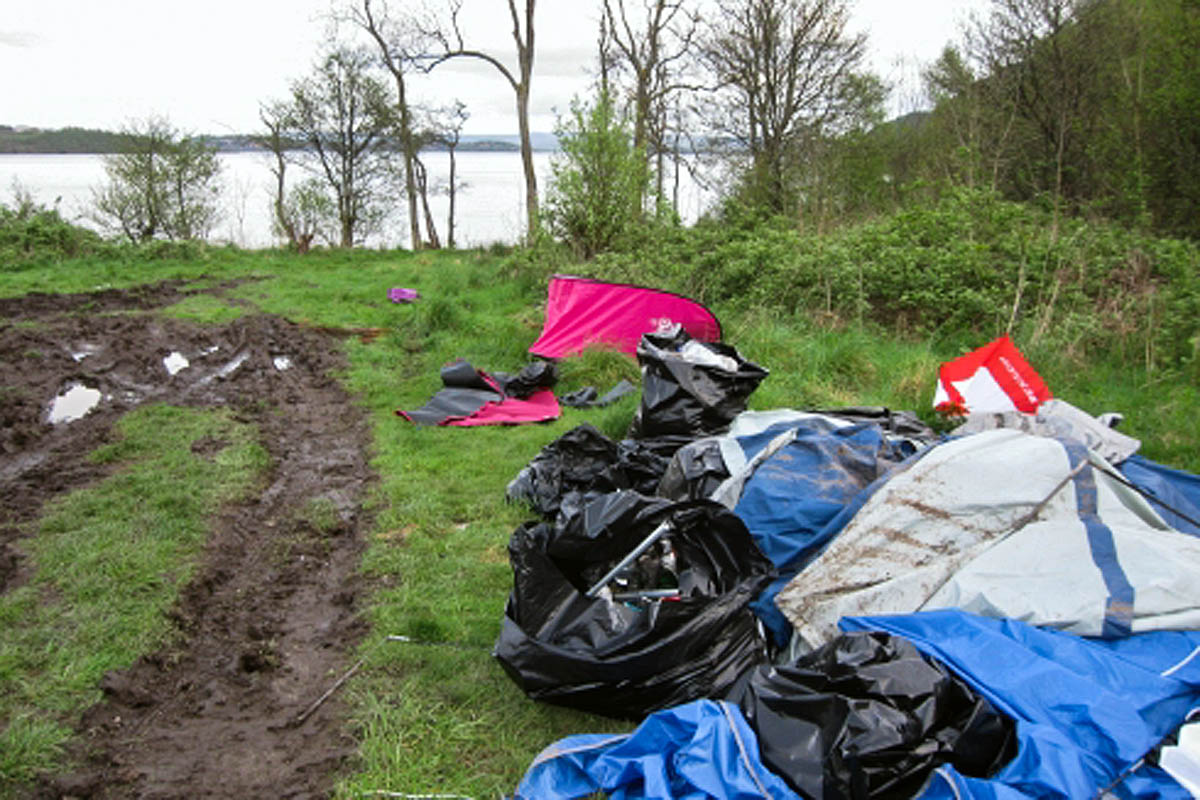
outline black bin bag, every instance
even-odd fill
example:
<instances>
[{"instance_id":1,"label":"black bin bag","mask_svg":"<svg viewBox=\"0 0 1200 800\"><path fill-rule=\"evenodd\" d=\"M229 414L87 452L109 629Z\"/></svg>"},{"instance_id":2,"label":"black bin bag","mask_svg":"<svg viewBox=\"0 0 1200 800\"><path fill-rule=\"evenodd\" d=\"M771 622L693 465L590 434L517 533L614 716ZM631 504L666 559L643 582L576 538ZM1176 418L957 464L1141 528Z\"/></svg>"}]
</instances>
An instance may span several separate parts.
<instances>
[{"instance_id":1,"label":"black bin bag","mask_svg":"<svg viewBox=\"0 0 1200 800\"><path fill-rule=\"evenodd\" d=\"M559 530L546 523L527 523L516 530L508 546L515 579L493 655L530 698L617 718L640 719L649 712L699 698L723 696L745 672L766 659L765 644L748 604L772 578L772 565L756 548L743 523L727 509L708 501L673 503L627 491L603 495L588 504ZM670 527L656 587L677 585L677 599L616 600L607 591L592 599L584 592L666 520ZM626 578L619 578L607 590L612 592Z\"/></svg>"},{"instance_id":2,"label":"black bin bag","mask_svg":"<svg viewBox=\"0 0 1200 800\"><path fill-rule=\"evenodd\" d=\"M686 436L692 439L724 432L735 416L745 410L748 398L768 374L766 369L745 359L729 344L695 341L681 329L673 335L645 334L639 342L636 354L642 369L642 400L629 432L635 438Z\"/></svg>"},{"instance_id":3,"label":"black bin bag","mask_svg":"<svg viewBox=\"0 0 1200 800\"><path fill-rule=\"evenodd\" d=\"M730 694L756 733L763 762L804 796L814 798L903 798L916 796L936 767L948 763L968 777L989 777L1016 754L1015 724L942 665L927 659L907 640L878 632L845 634L787 666L761 666L750 673Z\"/></svg>"},{"instance_id":4,"label":"black bin bag","mask_svg":"<svg viewBox=\"0 0 1200 800\"><path fill-rule=\"evenodd\" d=\"M562 509L567 514L573 513L583 504L603 494L630 489L646 494L653 494L668 463L668 458L656 453L645 443L635 440L612 441L592 425L585 423L570 430L543 448L509 484L506 490L506 498L511 502L524 502L545 519L552 522Z\"/></svg>"}]
</instances>

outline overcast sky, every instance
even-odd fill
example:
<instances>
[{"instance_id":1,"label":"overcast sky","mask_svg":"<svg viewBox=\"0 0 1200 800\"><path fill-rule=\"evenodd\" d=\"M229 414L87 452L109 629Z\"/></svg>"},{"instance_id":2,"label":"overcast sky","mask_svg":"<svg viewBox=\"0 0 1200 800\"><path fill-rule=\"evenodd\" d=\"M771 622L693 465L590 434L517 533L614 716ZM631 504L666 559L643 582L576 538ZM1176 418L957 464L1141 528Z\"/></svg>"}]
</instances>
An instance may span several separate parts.
<instances>
[{"instance_id":1,"label":"overcast sky","mask_svg":"<svg viewBox=\"0 0 1200 800\"><path fill-rule=\"evenodd\" d=\"M318 52L330 0L206 0L200 3L177 0L7 0L0 22L0 124L53 128L75 126L116 130L129 121L158 114L190 133L254 132L257 128L260 102L285 96L289 81L307 74ZM869 33L870 65L886 79L913 78L918 64L932 60L957 33L969 10L982 8L987 0L856 0L852 28ZM565 112L573 95L586 93L594 60L597 12L595 0L540 0L537 11L535 68L531 98L532 128L551 132L557 111ZM516 133L513 92L497 71L481 62L461 60L440 67L420 90L427 102L447 103L459 98L468 105L467 134ZM511 28L505 0L464 0L464 29L470 43L512 62ZM397 10L410 0L391 0ZM907 111L902 99L893 106Z\"/></svg>"}]
</instances>

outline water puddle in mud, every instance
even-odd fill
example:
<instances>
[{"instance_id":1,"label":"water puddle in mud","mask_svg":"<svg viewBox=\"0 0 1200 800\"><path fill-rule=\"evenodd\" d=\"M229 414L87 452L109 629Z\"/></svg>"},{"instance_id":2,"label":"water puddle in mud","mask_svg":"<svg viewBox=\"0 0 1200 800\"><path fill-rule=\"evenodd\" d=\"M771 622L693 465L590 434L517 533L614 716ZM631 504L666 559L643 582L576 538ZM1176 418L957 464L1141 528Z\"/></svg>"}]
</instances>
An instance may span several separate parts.
<instances>
[{"instance_id":1,"label":"water puddle in mud","mask_svg":"<svg viewBox=\"0 0 1200 800\"><path fill-rule=\"evenodd\" d=\"M86 415L98 405L102 396L100 391L75 382L52 400L47 421L51 424L57 424L71 422L79 419Z\"/></svg>"},{"instance_id":2,"label":"water puddle in mud","mask_svg":"<svg viewBox=\"0 0 1200 800\"><path fill-rule=\"evenodd\" d=\"M163 364L169 375L173 376L182 370L191 365L187 358L177 351L174 351L167 356L163 358Z\"/></svg>"},{"instance_id":3,"label":"water puddle in mud","mask_svg":"<svg viewBox=\"0 0 1200 800\"><path fill-rule=\"evenodd\" d=\"M218 372L219 377L224 378L228 377L239 368L249 357L249 352L245 351L241 351L230 361L220 368Z\"/></svg>"},{"instance_id":4,"label":"water puddle in mud","mask_svg":"<svg viewBox=\"0 0 1200 800\"><path fill-rule=\"evenodd\" d=\"M80 362L100 351L98 346L86 343L81 343L76 350L71 353L72 357L76 362Z\"/></svg>"}]
</instances>

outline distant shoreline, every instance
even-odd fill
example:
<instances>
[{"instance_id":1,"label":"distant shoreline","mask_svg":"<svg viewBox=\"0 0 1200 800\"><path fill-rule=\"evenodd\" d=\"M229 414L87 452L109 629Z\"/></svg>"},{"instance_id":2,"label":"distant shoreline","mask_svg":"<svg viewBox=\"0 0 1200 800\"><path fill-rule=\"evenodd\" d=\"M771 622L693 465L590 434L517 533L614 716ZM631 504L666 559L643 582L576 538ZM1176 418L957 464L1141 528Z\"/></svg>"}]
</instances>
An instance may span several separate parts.
<instances>
[{"instance_id":1,"label":"distant shoreline","mask_svg":"<svg viewBox=\"0 0 1200 800\"><path fill-rule=\"evenodd\" d=\"M20 126L0 125L0 155L44 154L49 155L81 154L104 155L122 152L124 139L122 134L109 131L79 128L42 129ZM509 135L464 135L455 148L457 152L520 152L518 137ZM251 134L201 135L197 137L212 145L219 152L261 152L265 149L255 143ZM535 133L532 138L534 151L557 151L557 139L552 134ZM445 152L448 148L443 145L433 145L423 149L432 152Z\"/></svg>"}]
</instances>

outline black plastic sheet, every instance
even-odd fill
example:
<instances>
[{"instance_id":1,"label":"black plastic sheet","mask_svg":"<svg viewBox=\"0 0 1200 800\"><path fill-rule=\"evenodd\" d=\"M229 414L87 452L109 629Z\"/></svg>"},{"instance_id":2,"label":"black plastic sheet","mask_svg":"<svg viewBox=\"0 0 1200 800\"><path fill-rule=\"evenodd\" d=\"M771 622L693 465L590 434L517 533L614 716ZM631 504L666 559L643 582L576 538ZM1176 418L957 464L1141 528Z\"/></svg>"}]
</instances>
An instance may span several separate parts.
<instances>
[{"instance_id":1,"label":"black plastic sheet","mask_svg":"<svg viewBox=\"0 0 1200 800\"><path fill-rule=\"evenodd\" d=\"M786 666L756 668L731 695L757 733L762 760L805 796L815 798L913 797L935 768L948 762L966 776L987 777L1015 756L1015 724L942 666L925 658L906 640L881 633L848 633Z\"/></svg>"},{"instance_id":2,"label":"black plastic sheet","mask_svg":"<svg viewBox=\"0 0 1200 800\"><path fill-rule=\"evenodd\" d=\"M509 501L524 502L545 519L552 520L561 512L568 517L588 502L603 494L628 489L649 495L654 493L667 464L667 458L653 450L653 443L630 440L614 442L590 424L585 423L574 428L546 446L508 485L505 495Z\"/></svg>"},{"instance_id":3,"label":"black plastic sheet","mask_svg":"<svg viewBox=\"0 0 1200 800\"><path fill-rule=\"evenodd\" d=\"M506 396L524 399L542 389L553 388L558 379L557 367L553 363L544 361L534 361L526 365L515 375L511 375L501 372L496 372L493 376L500 385Z\"/></svg>"},{"instance_id":4,"label":"black plastic sheet","mask_svg":"<svg viewBox=\"0 0 1200 800\"><path fill-rule=\"evenodd\" d=\"M620 399L636 391L636 387L629 381L622 378L615 386L603 395L599 395L598 390L593 386L586 386L573 392L563 395L559 398L561 403L570 407L579 408L596 408L608 406Z\"/></svg>"},{"instance_id":5,"label":"black plastic sheet","mask_svg":"<svg viewBox=\"0 0 1200 800\"><path fill-rule=\"evenodd\" d=\"M475 413L489 402L498 402L505 398L500 386L465 360L460 359L442 367L440 375L444 388L435 393L422 408L409 411L396 412L418 425L440 425L448 419L467 417Z\"/></svg>"},{"instance_id":6,"label":"black plastic sheet","mask_svg":"<svg viewBox=\"0 0 1200 800\"><path fill-rule=\"evenodd\" d=\"M693 439L724 432L734 417L746 408L748 398L768 374L766 369L742 358L735 348L727 344L693 341L684 330L671 336L648 334L643 336L637 350L637 356L642 368L642 401L631 427L631 437L642 438L683 435Z\"/></svg>"},{"instance_id":7,"label":"black plastic sheet","mask_svg":"<svg viewBox=\"0 0 1200 800\"><path fill-rule=\"evenodd\" d=\"M718 440L714 438L707 438L689 444L679 449L670 462L660 481L657 495L675 500L710 498L713 493L730 475Z\"/></svg>"},{"instance_id":8,"label":"black plastic sheet","mask_svg":"<svg viewBox=\"0 0 1200 800\"><path fill-rule=\"evenodd\" d=\"M676 504L630 492L619 492L596 498L558 530L545 523L528 523L516 529L508 546L515 580L494 654L509 675L531 698L613 717L637 719L652 711L703 697L722 697L745 672L766 658L764 642L748 604L772 577L771 565L755 546L740 519L721 506L705 501ZM673 579L677 583L679 599L621 603L603 595L593 599L584 594L592 583L666 520L671 520L670 547L674 554Z\"/></svg>"}]
</instances>

